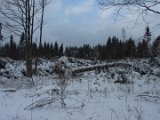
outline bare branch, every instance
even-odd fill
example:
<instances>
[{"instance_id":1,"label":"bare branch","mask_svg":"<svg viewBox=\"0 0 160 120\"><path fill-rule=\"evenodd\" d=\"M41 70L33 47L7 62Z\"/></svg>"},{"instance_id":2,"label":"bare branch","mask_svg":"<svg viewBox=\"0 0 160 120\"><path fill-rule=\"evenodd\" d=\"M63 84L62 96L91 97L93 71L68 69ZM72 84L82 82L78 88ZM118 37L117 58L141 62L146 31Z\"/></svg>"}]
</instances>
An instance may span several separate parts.
<instances>
[{"instance_id":1,"label":"bare branch","mask_svg":"<svg viewBox=\"0 0 160 120\"><path fill-rule=\"evenodd\" d=\"M127 7L137 7L137 10L148 11L149 11L156 14L160 14L160 9L159 11L160 4L160 0L97 0L98 4L104 9L108 9L114 7L120 7L118 8Z\"/></svg>"}]
</instances>

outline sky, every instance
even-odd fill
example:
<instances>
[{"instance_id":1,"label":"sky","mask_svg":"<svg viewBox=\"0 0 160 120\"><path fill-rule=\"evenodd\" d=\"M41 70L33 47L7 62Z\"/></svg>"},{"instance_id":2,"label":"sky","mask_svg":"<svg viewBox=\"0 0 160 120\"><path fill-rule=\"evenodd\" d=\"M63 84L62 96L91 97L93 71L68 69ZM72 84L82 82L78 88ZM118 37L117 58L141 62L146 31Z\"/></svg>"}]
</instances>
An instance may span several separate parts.
<instances>
[{"instance_id":1,"label":"sky","mask_svg":"<svg viewBox=\"0 0 160 120\"><path fill-rule=\"evenodd\" d=\"M160 18L160 15L150 14L146 17L145 22L144 22L143 18L139 18L138 22L135 22L137 18L138 14L139 13L135 13L129 14L123 10L122 11L121 15L117 15L115 9L103 10L99 8L101 7L97 5L96 0L56 0L55 2L51 2L46 8L45 15L45 24L44 28L43 41L55 42L56 41L61 44L62 43L66 46L80 46L84 44L96 45L97 44L105 44L109 36L114 36L114 35L120 38L122 38L122 31L121 33L122 28L125 28L127 38L131 37L137 40L138 39L139 40L143 36L145 29L146 25L149 25L151 29L153 38L159 35L160 30L157 24Z\"/></svg>"}]
</instances>

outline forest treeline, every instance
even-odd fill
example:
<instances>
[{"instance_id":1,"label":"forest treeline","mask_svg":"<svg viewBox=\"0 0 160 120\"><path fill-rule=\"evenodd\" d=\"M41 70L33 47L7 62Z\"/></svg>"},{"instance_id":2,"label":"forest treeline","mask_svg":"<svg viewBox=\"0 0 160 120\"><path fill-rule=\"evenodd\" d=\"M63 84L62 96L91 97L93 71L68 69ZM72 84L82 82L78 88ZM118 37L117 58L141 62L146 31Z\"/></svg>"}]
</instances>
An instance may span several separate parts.
<instances>
[{"instance_id":1,"label":"forest treeline","mask_svg":"<svg viewBox=\"0 0 160 120\"><path fill-rule=\"evenodd\" d=\"M154 40L152 44L150 44L151 38L151 33L149 27L146 27L145 33L143 38L140 42L136 43L134 39L130 38L126 40L120 40L117 36L109 37L104 45L99 44L95 46L92 47L88 44L84 44L83 46L77 47L68 47L64 48L63 44L59 45L56 41L53 45L53 43L45 42L40 47L35 43L33 41L32 48L32 56L35 57L43 57L47 58L56 57L60 57L64 55L69 57L73 57L86 59L99 60L114 59L133 58L144 58L153 56L157 56L160 52L159 50L160 40L160 36L159 36ZM17 45L16 43L13 36L11 34L10 39L10 41L1 47L0 51L0 55L3 57L10 57L10 58L18 60L25 59L25 37L23 32Z\"/></svg>"}]
</instances>

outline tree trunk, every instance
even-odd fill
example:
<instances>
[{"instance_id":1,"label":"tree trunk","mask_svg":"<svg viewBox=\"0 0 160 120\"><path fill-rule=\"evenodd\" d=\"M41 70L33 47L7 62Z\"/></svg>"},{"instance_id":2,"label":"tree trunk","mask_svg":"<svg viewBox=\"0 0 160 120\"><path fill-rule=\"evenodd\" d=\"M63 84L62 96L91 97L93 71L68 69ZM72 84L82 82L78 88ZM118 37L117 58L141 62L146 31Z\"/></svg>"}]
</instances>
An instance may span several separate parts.
<instances>
[{"instance_id":1,"label":"tree trunk","mask_svg":"<svg viewBox=\"0 0 160 120\"><path fill-rule=\"evenodd\" d=\"M31 37L30 29L31 25L30 27L31 20L30 13L30 0L26 0L26 45L27 43L26 48L26 76L28 77L32 77L32 47L31 38L30 35Z\"/></svg>"}]
</instances>

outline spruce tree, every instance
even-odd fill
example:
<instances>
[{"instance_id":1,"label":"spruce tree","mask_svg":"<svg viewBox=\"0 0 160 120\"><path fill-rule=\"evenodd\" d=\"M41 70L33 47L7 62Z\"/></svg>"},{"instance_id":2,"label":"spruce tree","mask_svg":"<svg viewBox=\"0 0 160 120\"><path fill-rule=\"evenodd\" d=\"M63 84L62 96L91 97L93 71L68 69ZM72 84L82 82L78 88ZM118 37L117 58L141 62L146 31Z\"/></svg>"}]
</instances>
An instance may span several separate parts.
<instances>
[{"instance_id":1,"label":"spruce tree","mask_svg":"<svg viewBox=\"0 0 160 120\"><path fill-rule=\"evenodd\" d=\"M53 44L51 42L49 49L50 57L53 57L54 56L53 52L54 54L53 48Z\"/></svg>"},{"instance_id":2,"label":"spruce tree","mask_svg":"<svg viewBox=\"0 0 160 120\"><path fill-rule=\"evenodd\" d=\"M151 40L151 32L149 26L147 26L145 30L144 39L144 40L148 43L148 45Z\"/></svg>"},{"instance_id":3,"label":"spruce tree","mask_svg":"<svg viewBox=\"0 0 160 120\"><path fill-rule=\"evenodd\" d=\"M111 53L110 53L112 45L112 41L111 37L109 37L106 44L106 50L105 55L106 53L106 58L109 58L107 59L111 58Z\"/></svg>"},{"instance_id":4,"label":"spruce tree","mask_svg":"<svg viewBox=\"0 0 160 120\"><path fill-rule=\"evenodd\" d=\"M57 41L56 41L54 45L53 52L54 50L54 56L58 56L59 47Z\"/></svg>"},{"instance_id":5,"label":"spruce tree","mask_svg":"<svg viewBox=\"0 0 160 120\"><path fill-rule=\"evenodd\" d=\"M118 51L118 45L119 41L117 37L116 39L115 35L112 39L111 52L111 56L113 59L117 58L118 53L117 49Z\"/></svg>"},{"instance_id":6,"label":"spruce tree","mask_svg":"<svg viewBox=\"0 0 160 120\"><path fill-rule=\"evenodd\" d=\"M158 36L153 43L152 48L152 52L153 56L158 56L160 53L160 36Z\"/></svg>"},{"instance_id":7,"label":"spruce tree","mask_svg":"<svg viewBox=\"0 0 160 120\"><path fill-rule=\"evenodd\" d=\"M125 56L128 57L134 57L136 52L136 48L134 40L133 41L131 37L130 39L126 41L126 49Z\"/></svg>"},{"instance_id":8,"label":"spruce tree","mask_svg":"<svg viewBox=\"0 0 160 120\"><path fill-rule=\"evenodd\" d=\"M151 38L151 32L149 26L147 26L145 30L145 32L143 42L146 42L147 44L148 49L148 53L149 55L147 56L152 56L151 45L150 46Z\"/></svg>"},{"instance_id":9,"label":"spruce tree","mask_svg":"<svg viewBox=\"0 0 160 120\"><path fill-rule=\"evenodd\" d=\"M32 44L32 55L33 57L37 57L38 51L37 45L34 41Z\"/></svg>"},{"instance_id":10,"label":"spruce tree","mask_svg":"<svg viewBox=\"0 0 160 120\"><path fill-rule=\"evenodd\" d=\"M9 57L13 59L17 59L17 49L16 44L13 39L13 38L12 34L10 37L10 41L9 46L10 44L9 48L10 46L9 51Z\"/></svg>"},{"instance_id":11,"label":"spruce tree","mask_svg":"<svg viewBox=\"0 0 160 120\"><path fill-rule=\"evenodd\" d=\"M25 36L23 32L20 38L20 40L18 45L18 49L19 57L18 55L19 59L25 59Z\"/></svg>"},{"instance_id":12,"label":"spruce tree","mask_svg":"<svg viewBox=\"0 0 160 120\"><path fill-rule=\"evenodd\" d=\"M60 57L63 56L63 43L62 43L59 49L59 55Z\"/></svg>"}]
</instances>

